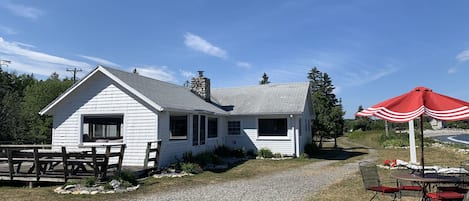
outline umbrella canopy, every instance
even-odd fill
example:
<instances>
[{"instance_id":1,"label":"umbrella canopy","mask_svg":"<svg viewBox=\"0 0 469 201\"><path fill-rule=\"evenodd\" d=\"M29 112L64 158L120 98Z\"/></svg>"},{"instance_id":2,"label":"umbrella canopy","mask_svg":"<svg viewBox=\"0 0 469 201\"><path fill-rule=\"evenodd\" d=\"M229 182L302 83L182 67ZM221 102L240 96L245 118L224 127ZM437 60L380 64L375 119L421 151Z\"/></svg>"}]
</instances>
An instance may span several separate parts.
<instances>
[{"instance_id":1,"label":"umbrella canopy","mask_svg":"<svg viewBox=\"0 0 469 201\"><path fill-rule=\"evenodd\" d=\"M464 101L440 94L433 92L431 89L423 87L416 87L411 91L402 95L389 99L357 113L356 116L374 116L386 120L394 122L406 122L426 115L438 120L449 121L461 120L469 118L469 102ZM421 119L420 124L420 129L422 137L421 140L421 158L422 172L424 168L423 145L423 122Z\"/></svg>"},{"instance_id":2,"label":"umbrella canopy","mask_svg":"<svg viewBox=\"0 0 469 201\"><path fill-rule=\"evenodd\" d=\"M389 99L357 113L356 116L376 116L376 117L394 122L407 122L423 115L423 114L439 120L450 121L460 120L469 118L469 103L464 101L440 94L433 92L431 89L423 87L417 87L409 92L399 96Z\"/></svg>"}]
</instances>

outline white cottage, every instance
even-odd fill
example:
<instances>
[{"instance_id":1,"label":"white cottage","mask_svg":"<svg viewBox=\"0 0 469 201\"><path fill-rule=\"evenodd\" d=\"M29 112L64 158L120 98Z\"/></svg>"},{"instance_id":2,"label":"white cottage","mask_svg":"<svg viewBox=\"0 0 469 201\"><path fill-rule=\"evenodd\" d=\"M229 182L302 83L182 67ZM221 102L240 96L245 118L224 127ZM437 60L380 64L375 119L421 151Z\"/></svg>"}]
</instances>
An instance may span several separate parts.
<instances>
[{"instance_id":1,"label":"white cottage","mask_svg":"<svg viewBox=\"0 0 469 201\"><path fill-rule=\"evenodd\" d=\"M167 165L186 152L197 153L210 150L222 145L256 151L264 147L285 155L299 156L303 151L304 145L311 142L312 138L310 123L314 116L309 83L272 84L247 87L210 90L210 80L200 72L198 77L192 79L191 89L184 87L107 67L99 66L43 109L40 115L53 115L52 146L66 146L69 150L78 149L78 145L86 145L116 143L123 143L127 145L123 162L125 166L143 166L146 147L148 141L162 140L160 165Z\"/></svg>"}]
</instances>

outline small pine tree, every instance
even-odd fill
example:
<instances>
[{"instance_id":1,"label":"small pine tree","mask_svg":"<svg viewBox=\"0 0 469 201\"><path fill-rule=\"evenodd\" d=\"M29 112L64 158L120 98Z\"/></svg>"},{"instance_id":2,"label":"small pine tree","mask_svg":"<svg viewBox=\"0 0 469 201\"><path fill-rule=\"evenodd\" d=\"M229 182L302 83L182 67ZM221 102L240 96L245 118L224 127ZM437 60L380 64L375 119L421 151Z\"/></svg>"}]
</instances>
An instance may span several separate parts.
<instances>
[{"instance_id":1,"label":"small pine tree","mask_svg":"<svg viewBox=\"0 0 469 201\"><path fill-rule=\"evenodd\" d=\"M261 85L268 84L271 82L268 80L269 78L265 72L264 73L262 77L262 80L258 83Z\"/></svg>"}]
</instances>

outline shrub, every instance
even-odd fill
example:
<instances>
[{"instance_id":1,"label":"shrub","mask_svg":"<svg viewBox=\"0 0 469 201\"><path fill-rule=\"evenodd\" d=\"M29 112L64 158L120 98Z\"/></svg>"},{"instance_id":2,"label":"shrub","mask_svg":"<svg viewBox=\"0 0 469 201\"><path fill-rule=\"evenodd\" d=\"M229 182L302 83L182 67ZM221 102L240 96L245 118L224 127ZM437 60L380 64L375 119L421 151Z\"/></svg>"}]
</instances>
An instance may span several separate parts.
<instances>
[{"instance_id":1,"label":"shrub","mask_svg":"<svg viewBox=\"0 0 469 201\"><path fill-rule=\"evenodd\" d=\"M282 154L278 152L276 153L274 153L273 157L276 158L282 158Z\"/></svg>"},{"instance_id":2,"label":"shrub","mask_svg":"<svg viewBox=\"0 0 469 201\"><path fill-rule=\"evenodd\" d=\"M214 151L214 155L215 154L218 156L223 157L227 157L231 155L231 149L223 145L221 146L217 146Z\"/></svg>"},{"instance_id":3,"label":"shrub","mask_svg":"<svg viewBox=\"0 0 469 201\"><path fill-rule=\"evenodd\" d=\"M273 154L271 150L267 148L262 148L258 151L258 155L261 157L266 158L272 158L273 156Z\"/></svg>"},{"instance_id":4,"label":"shrub","mask_svg":"<svg viewBox=\"0 0 469 201\"><path fill-rule=\"evenodd\" d=\"M231 154L233 157L242 158L246 157L247 153L246 153L245 149L239 148L237 149L233 149L231 152Z\"/></svg>"},{"instance_id":5,"label":"shrub","mask_svg":"<svg viewBox=\"0 0 469 201\"><path fill-rule=\"evenodd\" d=\"M221 164L222 162L220 158L216 155L214 153L208 152L202 152L194 157L194 162L199 164L199 165L203 167L209 164Z\"/></svg>"},{"instance_id":6,"label":"shrub","mask_svg":"<svg viewBox=\"0 0 469 201\"><path fill-rule=\"evenodd\" d=\"M137 178L134 173L133 173L129 171L121 171L119 175L116 175L118 176L114 179L121 181L126 181L132 184L133 185L137 185L138 183Z\"/></svg>"},{"instance_id":7,"label":"shrub","mask_svg":"<svg viewBox=\"0 0 469 201\"><path fill-rule=\"evenodd\" d=\"M104 184L103 188L106 190L114 190L113 186L108 182Z\"/></svg>"},{"instance_id":8,"label":"shrub","mask_svg":"<svg viewBox=\"0 0 469 201\"><path fill-rule=\"evenodd\" d=\"M255 157L256 155L253 149L249 149L250 150L247 150L246 154L248 155L246 156L251 156Z\"/></svg>"},{"instance_id":9,"label":"shrub","mask_svg":"<svg viewBox=\"0 0 469 201\"><path fill-rule=\"evenodd\" d=\"M186 172L187 173L198 174L203 172L203 171L199 164L193 163L182 163L181 166L182 171Z\"/></svg>"},{"instance_id":10,"label":"shrub","mask_svg":"<svg viewBox=\"0 0 469 201\"><path fill-rule=\"evenodd\" d=\"M82 184L86 187L91 187L95 185L96 183L96 178L94 177L87 177L83 179Z\"/></svg>"},{"instance_id":11,"label":"shrub","mask_svg":"<svg viewBox=\"0 0 469 201\"><path fill-rule=\"evenodd\" d=\"M299 157L301 159L306 159L310 157L307 153L301 153Z\"/></svg>"}]
</instances>

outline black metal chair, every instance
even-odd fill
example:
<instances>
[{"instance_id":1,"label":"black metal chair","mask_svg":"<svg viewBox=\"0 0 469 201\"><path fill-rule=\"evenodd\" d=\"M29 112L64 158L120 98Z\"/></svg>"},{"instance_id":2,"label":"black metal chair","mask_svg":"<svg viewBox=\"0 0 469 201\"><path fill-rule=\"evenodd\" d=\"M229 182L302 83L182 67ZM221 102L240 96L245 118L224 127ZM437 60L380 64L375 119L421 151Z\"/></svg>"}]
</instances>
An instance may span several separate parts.
<instances>
[{"instance_id":1,"label":"black metal chair","mask_svg":"<svg viewBox=\"0 0 469 201\"><path fill-rule=\"evenodd\" d=\"M380 200L380 196L378 196L379 194L383 195L388 194L392 195L393 200L396 200L399 192L401 190L397 187L393 187L387 186L382 185L381 182L376 165L373 163L366 161L359 163L359 167L361 175L363 180L364 186L366 191L371 191L374 193L370 200L370 201L376 198Z\"/></svg>"}]
</instances>

